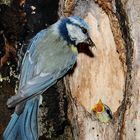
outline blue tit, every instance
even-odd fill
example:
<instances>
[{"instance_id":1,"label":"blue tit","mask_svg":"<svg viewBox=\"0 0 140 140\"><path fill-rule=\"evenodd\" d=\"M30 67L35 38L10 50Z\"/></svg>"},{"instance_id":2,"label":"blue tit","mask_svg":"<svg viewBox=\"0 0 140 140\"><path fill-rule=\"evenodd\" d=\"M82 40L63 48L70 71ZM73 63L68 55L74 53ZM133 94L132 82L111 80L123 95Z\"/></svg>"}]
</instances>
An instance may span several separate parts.
<instances>
[{"instance_id":1,"label":"blue tit","mask_svg":"<svg viewBox=\"0 0 140 140\"><path fill-rule=\"evenodd\" d=\"M110 121L113 117L112 113L110 109L107 105L103 104L101 100L99 100L99 101L92 109L94 113L95 111L95 113L97 117L101 122L106 123Z\"/></svg>"},{"instance_id":2,"label":"blue tit","mask_svg":"<svg viewBox=\"0 0 140 140\"><path fill-rule=\"evenodd\" d=\"M17 139L24 140L38 140L38 120L37 120L39 104L40 95L46 90L53 85L69 71L73 66L76 62L77 57L78 53L77 48L79 45L77 44L84 43L89 45L87 46L93 46L94 44L89 36L89 27L87 23L81 18L76 16L66 18L62 18L48 28L41 31L32 39L25 54L22 64L21 69L19 86L17 94L13 96L9 99L7 103L8 107L15 107L15 111L11 117L11 119L3 135L3 140L13 140Z\"/></svg>"}]
</instances>

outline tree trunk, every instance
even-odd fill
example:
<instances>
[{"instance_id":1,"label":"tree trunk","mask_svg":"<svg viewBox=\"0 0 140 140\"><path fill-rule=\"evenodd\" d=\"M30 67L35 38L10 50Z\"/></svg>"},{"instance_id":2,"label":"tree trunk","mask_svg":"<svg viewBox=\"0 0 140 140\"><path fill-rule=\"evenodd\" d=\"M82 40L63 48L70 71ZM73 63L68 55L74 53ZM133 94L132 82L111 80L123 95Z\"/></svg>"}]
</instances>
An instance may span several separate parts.
<instances>
[{"instance_id":1,"label":"tree trunk","mask_svg":"<svg viewBox=\"0 0 140 140\"><path fill-rule=\"evenodd\" d=\"M137 0L115 0L110 1L108 0L85 1L81 0L73 1L66 0L68 1L63 1L61 6L63 10L62 14L67 16L68 15L80 15L88 22L91 27L91 35L92 39L96 45L96 49L92 50L94 54L94 58L92 58L87 55L82 53L79 55L76 67L71 75L65 78L65 82L67 91L67 95L69 98L68 117L71 123L73 129L73 133L74 139L79 140L118 140L122 139L127 140L136 140L140 139L139 102L140 70L139 37L140 37L139 30L139 24L140 20L139 16L140 12L139 10L140 2ZM114 117L110 123L104 124L98 121L93 113L91 109L94 104L96 104L99 99L103 99L101 100L110 107L113 113Z\"/></svg>"},{"instance_id":2,"label":"tree trunk","mask_svg":"<svg viewBox=\"0 0 140 140\"><path fill-rule=\"evenodd\" d=\"M1 61L0 68L1 72L0 83L0 100L1 104L0 111L0 134L1 136L10 118L10 115L14 110L8 110L6 106L6 101L11 95L16 94L14 90L18 82L18 76L17 67L26 49L29 39L39 31L55 22L59 17L63 16L78 15L85 19L91 27L91 37L97 47L92 49L93 57L84 50L80 50L77 62L74 68L64 79L60 81L54 86L45 92L44 96L43 104L40 108L39 123L40 121L40 140L122 140L140 140L140 111L139 107L140 97L140 51L139 47L140 35L140 15L139 17L140 12L139 8L140 4L139 0L58 0L41 1L41 3L37 0L33 1L13 0L10 6L0 5L0 53ZM101 98L103 102L110 107L113 113L113 120L108 123L100 123L91 109L98 101ZM26 8L26 4L36 7L37 11L26 9L21 9L24 3L24 8Z\"/></svg>"}]
</instances>

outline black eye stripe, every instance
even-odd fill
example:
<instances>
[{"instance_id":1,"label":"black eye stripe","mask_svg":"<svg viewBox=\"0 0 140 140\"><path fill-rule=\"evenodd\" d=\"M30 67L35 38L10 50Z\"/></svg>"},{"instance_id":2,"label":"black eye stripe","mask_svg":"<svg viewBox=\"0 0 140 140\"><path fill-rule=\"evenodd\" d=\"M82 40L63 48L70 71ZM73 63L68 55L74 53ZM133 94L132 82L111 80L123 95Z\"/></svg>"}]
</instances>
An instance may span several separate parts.
<instances>
[{"instance_id":1,"label":"black eye stripe","mask_svg":"<svg viewBox=\"0 0 140 140\"><path fill-rule=\"evenodd\" d=\"M83 33L86 34L87 33L87 29L83 28L82 29Z\"/></svg>"}]
</instances>

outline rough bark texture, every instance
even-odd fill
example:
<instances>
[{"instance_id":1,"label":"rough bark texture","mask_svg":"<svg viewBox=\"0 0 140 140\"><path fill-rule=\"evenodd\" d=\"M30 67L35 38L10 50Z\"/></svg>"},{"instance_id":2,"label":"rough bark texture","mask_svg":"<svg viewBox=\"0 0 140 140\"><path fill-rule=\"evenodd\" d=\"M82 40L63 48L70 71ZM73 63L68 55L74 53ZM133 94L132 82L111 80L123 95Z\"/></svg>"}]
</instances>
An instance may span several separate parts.
<instances>
[{"instance_id":1,"label":"rough bark texture","mask_svg":"<svg viewBox=\"0 0 140 140\"><path fill-rule=\"evenodd\" d=\"M86 50L80 50L80 54L78 57L77 63L74 68L65 79L59 82L49 90L45 92L42 106L40 108L40 114L39 118L40 122L40 139L55 140L119 140L139 140L140 138L140 86L140 43L139 45L140 37L140 4L139 0L50 0L46 1L30 0L13 0L11 4L7 1L0 1L3 3L8 2L9 6L5 5L0 5L0 73L0 123L0 134L1 136L10 118L10 115L14 110L8 110L6 106L6 100L13 94L15 94L15 88L18 82L18 73L17 68L22 59L24 53L26 49L29 39L39 31L55 22L60 16L64 16L77 15L83 17L89 24L91 28L91 37L96 45L96 49L92 49L94 56L93 58ZM106 124L99 122L91 110L92 106L96 104L99 99L103 99L101 100L110 107L113 113L113 120Z\"/></svg>"},{"instance_id":2,"label":"rough bark texture","mask_svg":"<svg viewBox=\"0 0 140 140\"><path fill-rule=\"evenodd\" d=\"M69 112L68 116L74 129L73 132L74 138L80 140L94 140L98 139L103 140L110 140L114 139L118 140L122 139L127 140L140 139L139 118L139 87L140 83L139 80L140 76L139 69L140 60L139 53L139 15L140 13L139 8L140 4L138 0L128 1L115 0L117 1L102 0L90 1L92 0L85 1L81 0L73 1L65 0L62 6L64 10L61 13L65 16L73 14L75 15L79 15L85 18L91 27L91 36L96 45L97 49L93 49L94 59L84 54L79 55L76 67L72 75L68 76L66 80L66 84L68 96L70 97ZM94 115L91 110L92 106L100 99L102 99L104 103L108 105L114 113L114 118L111 122L107 124L103 124L97 121ZM67 11L64 9L69 9Z\"/></svg>"}]
</instances>

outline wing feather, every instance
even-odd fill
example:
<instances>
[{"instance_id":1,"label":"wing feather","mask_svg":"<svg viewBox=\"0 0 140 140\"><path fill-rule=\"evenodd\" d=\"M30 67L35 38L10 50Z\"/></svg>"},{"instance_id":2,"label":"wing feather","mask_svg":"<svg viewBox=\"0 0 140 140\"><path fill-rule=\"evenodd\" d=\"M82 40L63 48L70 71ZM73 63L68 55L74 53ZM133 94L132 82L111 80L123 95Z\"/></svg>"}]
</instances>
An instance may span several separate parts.
<instances>
[{"instance_id":1,"label":"wing feather","mask_svg":"<svg viewBox=\"0 0 140 140\"><path fill-rule=\"evenodd\" d=\"M27 83L25 82L32 78L34 72L33 72L35 68L36 64L36 58L34 57L35 55L33 54L36 54L36 50L38 50L36 48L43 38L45 38L47 34L47 30L45 29L43 30L38 33L37 34L30 42L30 43L24 57L21 68L20 84L19 88L20 87L21 87Z\"/></svg>"},{"instance_id":2,"label":"wing feather","mask_svg":"<svg viewBox=\"0 0 140 140\"><path fill-rule=\"evenodd\" d=\"M57 82L57 80L64 76L68 71L75 63L77 54L73 53L71 49L70 50L70 46L64 45L64 41L59 41L59 43L55 45L55 42L50 43L51 39L48 43L49 38L46 39L46 29L45 31L43 30L34 37L25 55L23 62L21 75L20 82L20 86L17 94L9 99L8 99L7 103L8 107L14 107L21 102L24 102L40 94L47 89ZM51 55L50 57L50 51L54 52L52 57ZM42 58L40 61L40 56L42 56ZM53 64L53 60L55 61ZM55 38L57 38L56 35ZM51 59L51 61L48 60ZM46 69L45 70L45 71L42 70ZM51 36L50 34L49 37ZM41 47L40 45L41 42ZM40 46L41 48L38 47ZM43 48L43 53L42 51ZM39 69L38 71L36 70Z\"/></svg>"}]
</instances>

